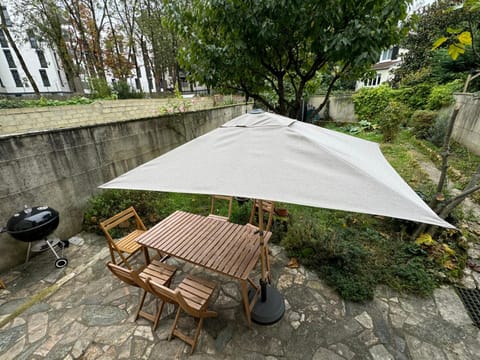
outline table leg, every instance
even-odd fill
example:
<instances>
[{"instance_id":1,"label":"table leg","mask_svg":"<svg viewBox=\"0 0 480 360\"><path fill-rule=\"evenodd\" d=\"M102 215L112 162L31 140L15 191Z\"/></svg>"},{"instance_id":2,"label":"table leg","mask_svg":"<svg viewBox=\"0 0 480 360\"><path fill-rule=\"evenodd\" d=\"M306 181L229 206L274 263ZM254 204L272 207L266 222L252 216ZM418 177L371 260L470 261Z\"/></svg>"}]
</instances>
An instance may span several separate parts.
<instances>
[{"instance_id":1,"label":"table leg","mask_svg":"<svg viewBox=\"0 0 480 360\"><path fill-rule=\"evenodd\" d=\"M143 246L144 258L145 256L146 265L150 264L150 258L148 250L149 249L145 246Z\"/></svg>"},{"instance_id":2,"label":"table leg","mask_svg":"<svg viewBox=\"0 0 480 360\"><path fill-rule=\"evenodd\" d=\"M248 326L251 327L251 320L250 307L250 303L248 298L247 283L245 280L240 280L240 282L242 297L247 320Z\"/></svg>"}]
</instances>

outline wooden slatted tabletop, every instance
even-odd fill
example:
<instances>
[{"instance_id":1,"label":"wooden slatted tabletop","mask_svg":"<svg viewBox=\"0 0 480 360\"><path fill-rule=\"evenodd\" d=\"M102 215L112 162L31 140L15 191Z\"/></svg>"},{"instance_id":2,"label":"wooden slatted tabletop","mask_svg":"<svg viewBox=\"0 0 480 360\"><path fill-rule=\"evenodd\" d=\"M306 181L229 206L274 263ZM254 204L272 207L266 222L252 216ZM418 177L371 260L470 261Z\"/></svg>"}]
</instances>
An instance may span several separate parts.
<instances>
[{"instance_id":1,"label":"wooden slatted tabletop","mask_svg":"<svg viewBox=\"0 0 480 360\"><path fill-rule=\"evenodd\" d=\"M259 235L251 227L236 224L182 211L176 211L149 230L137 238L137 242L145 246L152 248L169 255L222 274L241 280L247 280L259 257L260 253ZM265 236L265 243L270 238L271 234L269 231Z\"/></svg>"}]
</instances>

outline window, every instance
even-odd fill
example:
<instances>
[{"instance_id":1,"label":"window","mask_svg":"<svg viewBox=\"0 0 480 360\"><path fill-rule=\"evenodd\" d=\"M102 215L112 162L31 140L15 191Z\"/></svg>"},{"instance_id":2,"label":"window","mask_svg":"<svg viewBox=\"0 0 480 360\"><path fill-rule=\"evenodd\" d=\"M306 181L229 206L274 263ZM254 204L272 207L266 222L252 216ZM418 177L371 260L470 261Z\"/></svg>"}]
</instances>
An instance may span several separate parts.
<instances>
[{"instance_id":1,"label":"window","mask_svg":"<svg viewBox=\"0 0 480 360\"><path fill-rule=\"evenodd\" d=\"M141 89L141 85L140 80L139 78L135 78L135 82L136 88L137 90Z\"/></svg>"},{"instance_id":2,"label":"window","mask_svg":"<svg viewBox=\"0 0 480 360\"><path fill-rule=\"evenodd\" d=\"M42 69L39 70L43 83L43 84L45 87L49 87L50 85L50 83L46 70Z\"/></svg>"},{"instance_id":3,"label":"window","mask_svg":"<svg viewBox=\"0 0 480 360\"><path fill-rule=\"evenodd\" d=\"M42 50L36 50L37 55L40 63L40 66L43 68L47 68L48 66L44 53Z\"/></svg>"},{"instance_id":4,"label":"window","mask_svg":"<svg viewBox=\"0 0 480 360\"><path fill-rule=\"evenodd\" d=\"M380 58L380 62L386 61L390 61L392 58L393 49L391 47L390 49L383 51Z\"/></svg>"},{"instance_id":5,"label":"window","mask_svg":"<svg viewBox=\"0 0 480 360\"><path fill-rule=\"evenodd\" d=\"M8 48L9 46L7 39L2 29L0 29L0 44L2 48Z\"/></svg>"},{"instance_id":6,"label":"window","mask_svg":"<svg viewBox=\"0 0 480 360\"><path fill-rule=\"evenodd\" d=\"M9 68L16 68L16 65L14 59L10 50L8 50L4 49L4 53L8 64L9 66Z\"/></svg>"},{"instance_id":7,"label":"window","mask_svg":"<svg viewBox=\"0 0 480 360\"><path fill-rule=\"evenodd\" d=\"M375 77L370 79L364 80L364 85L367 86L375 86L380 85L381 81L381 74L377 73Z\"/></svg>"},{"instance_id":8,"label":"window","mask_svg":"<svg viewBox=\"0 0 480 360\"><path fill-rule=\"evenodd\" d=\"M6 6L1 6L1 9L3 13L5 18L5 22L7 27L11 27L12 25L12 23L7 10Z\"/></svg>"},{"instance_id":9,"label":"window","mask_svg":"<svg viewBox=\"0 0 480 360\"><path fill-rule=\"evenodd\" d=\"M0 87L5 87L1 78L0 79Z\"/></svg>"},{"instance_id":10,"label":"window","mask_svg":"<svg viewBox=\"0 0 480 360\"><path fill-rule=\"evenodd\" d=\"M32 30L28 30L27 33L30 44L33 49L38 49L38 42L35 36L33 31Z\"/></svg>"},{"instance_id":11,"label":"window","mask_svg":"<svg viewBox=\"0 0 480 360\"><path fill-rule=\"evenodd\" d=\"M11 73L17 87L23 87L23 85L18 72L17 70L11 70Z\"/></svg>"}]
</instances>

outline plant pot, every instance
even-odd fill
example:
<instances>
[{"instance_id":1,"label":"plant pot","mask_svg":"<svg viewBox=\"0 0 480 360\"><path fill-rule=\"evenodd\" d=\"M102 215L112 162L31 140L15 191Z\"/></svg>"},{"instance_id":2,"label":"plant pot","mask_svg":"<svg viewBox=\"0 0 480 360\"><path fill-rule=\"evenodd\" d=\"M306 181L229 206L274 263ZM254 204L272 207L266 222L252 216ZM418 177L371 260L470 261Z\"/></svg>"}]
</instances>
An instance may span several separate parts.
<instances>
[{"instance_id":1,"label":"plant pot","mask_svg":"<svg viewBox=\"0 0 480 360\"><path fill-rule=\"evenodd\" d=\"M288 215L288 210L285 208L276 208L275 211L276 214L281 217L287 217Z\"/></svg>"},{"instance_id":2,"label":"plant pot","mask_svg":"<svg viewBox=\"0 0 480 360\"><path fill-rule=\"evenodd\" d=\"M249 198L241 197L235 197L235 198L237 202L240 206L249 201L250 200Z\"/></svg>"}]
</instances>

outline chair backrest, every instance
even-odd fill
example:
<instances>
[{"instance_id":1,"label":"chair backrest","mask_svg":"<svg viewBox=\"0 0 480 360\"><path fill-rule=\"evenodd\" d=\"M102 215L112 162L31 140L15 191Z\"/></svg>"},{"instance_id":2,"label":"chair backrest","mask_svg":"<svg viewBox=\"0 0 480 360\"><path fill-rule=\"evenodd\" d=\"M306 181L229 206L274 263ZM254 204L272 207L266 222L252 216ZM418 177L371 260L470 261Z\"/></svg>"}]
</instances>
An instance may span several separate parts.
<instances>
[{"instance_id":1,"label":"chair backrest","mask_svg":"<svg viewBox=\"0 0 480 360\"><path fill-rule=\"evenodd\" d=\"M232 211L233 198L232 196L216 195L212 195L211 198L211 205L210 214L215 215L216 215L216 201L218 200L223 201L227 201L228 203L228 214L225 218L230 219Z\"/></svg>"},{"instance_id":2,"label":"chair backrest","mask_svg":"<svg viewBox=\"0 0 480 360\"><path fill-rule=\"evenodd\" d=\"M145 282L148 291L154 294L164 301L170 303L179 305L184 311L192 316L199 318L204 317L208 317L215 316L216 313L207 310L208 302L205 302L203 308L196 308L190 305L190 303L194 304L198 298L198 296L194 294L190 294L190 298L186 298L178 288L172 289L158 283L150 278L147 278Z\"/></svg>"},{"instance_id":3,"label":"chair backrest","mask_svg":"<svg viewBox=\"0 0 480 360\"><path fill-rule=\"evenodd\" d=\"M111 272L115 275L121 280L130 285L142 288L146 290L146 286L145 283L134 270L128 269L118 265L112 263L108 261L107 266Z\"/></svg>"},{"instance_id":4,"label":"chair backrest","mask_svg":"<svg viewBox=\"0 0 480 360\"><path fill-rule=\"evenodd\" d=\"M109 234L109 230L110 230L129 220L134 217L135 223L137 229L143 230L147 230L141 219L138 215L136 211L133 207L129 207L121 212L105 220L100 222L100 226L106 235Z\"/></svg>"},{"instance_id":5,"label":"chair backrest","mask_svg":"<svg viewBox=\"0 0 480 360\"><path fill-rule=\"evenodd\" d=\"M179 304L178 300L179 296L181 296L178 290L174 290L155 281L148 277L145 282L147 290L155 295L165 302L175 304Z\"/></svg>"},{"instance_id":6,"label":"chair backrest","mask_svg":"<svg viewBox=\"0 0 480 360\"><path fill-rule=\"evenodd\" d=\"M273 217L275 209L275 202L267 200L261 200L262 205L264 224L264 231L270 231L271 226L273 221ZM255 215L257 214L260 207L260 200L255 199L252 205L251 216L250 214L249 224L257 226L259 221ZM265 224L265 219L267 220Z\"/></svg>"}]
</instances>

